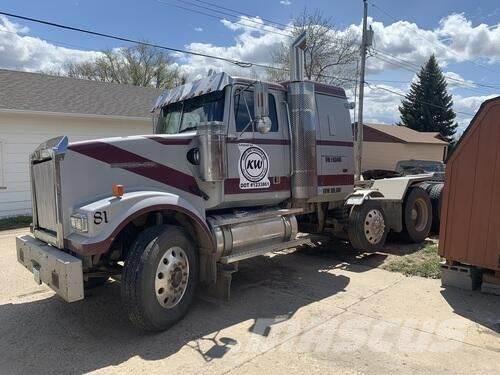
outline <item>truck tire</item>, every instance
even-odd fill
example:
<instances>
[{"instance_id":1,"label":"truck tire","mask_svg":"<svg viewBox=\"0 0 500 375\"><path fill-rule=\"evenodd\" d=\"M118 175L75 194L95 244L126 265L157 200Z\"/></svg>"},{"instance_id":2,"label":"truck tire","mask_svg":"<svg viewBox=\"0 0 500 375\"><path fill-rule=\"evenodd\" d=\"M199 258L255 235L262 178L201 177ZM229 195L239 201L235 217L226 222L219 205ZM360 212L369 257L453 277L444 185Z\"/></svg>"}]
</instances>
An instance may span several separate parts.
<instances>
[{"instance_id":1,"label":"truck tire","mask_svg":"<svg viewBox=\"0 0 500 375\"><path fill-rule=\"evenodd\" d=\"M348 234L349 240L354 249L370 252L374 252L379 250L384 246L388 232L387 222L385 214L381 206L375 202L366 201L361 205L357 205L352 207L349 217Z\"/></svg>"},{"instance_id":2,"label":"truck tire","mask_svg":"<svg viewBox=\"0 0 500 375\"><path fill-rule=\"evenodd\" d=\"M429 235L432 224L432 207L429 195L422 187L412 187L406 197L403 207L403 225L405 237L410 241L416 243L422 242Z\"/></svg>"},{"instance_id":3,"label":"truck tire","mask_svg":"<svg viewBox=\"0 0 500 375\"><path fill-rule=\"evenodd\" d=\"M169 225L161 225L147 229L140 233L132 246L126 259L122 277L121 289L122 299L129 318L133 325L143 330L150 331L160 331L165 330L184 317L193 299L198 280L198 255L194 244L188 238L181 228Z\"/></svg>"},{"instance_id":4,"label":"truck tire","mask_svg":"<svg viewBox=\"0 0 500 375\"><path fill-rule=\"evenodd\" d=\"M421 182L423 183L419 183L417 186L421 188L427 192L429 193L433 186L434 185L428 182Z\"/></svg>"},{"instance_id":5,"label":"truck tire","mask_svg":"<svg viewBox=\"0 0 500 375\"><path fill-rule=\"evenodd\" d=\"M440 222L441 208L442 193L444 186L443 184L435 184L430 191L429 194L432 206L433 216L432 231L435 233L439 233Z\"/></svg>"}]
</instances>

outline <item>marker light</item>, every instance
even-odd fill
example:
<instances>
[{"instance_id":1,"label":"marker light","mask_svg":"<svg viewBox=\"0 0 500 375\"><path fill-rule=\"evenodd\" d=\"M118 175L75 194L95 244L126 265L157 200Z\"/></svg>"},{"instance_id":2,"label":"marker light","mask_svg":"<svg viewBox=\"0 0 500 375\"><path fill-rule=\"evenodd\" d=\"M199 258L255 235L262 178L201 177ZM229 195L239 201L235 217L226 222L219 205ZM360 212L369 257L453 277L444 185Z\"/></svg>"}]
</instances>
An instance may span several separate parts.
<instances>
[{"instance_id":1,"label":"marker light","mask_svg":"<svg viewBox=\"0 0 500 375\"><path fill-rule=\"evenodd\" d=\"M112 187L112 192L114 196L119 198L123 196L124 192L124 187L123 185L115 184Z\"/></svg>"}]
</instances>

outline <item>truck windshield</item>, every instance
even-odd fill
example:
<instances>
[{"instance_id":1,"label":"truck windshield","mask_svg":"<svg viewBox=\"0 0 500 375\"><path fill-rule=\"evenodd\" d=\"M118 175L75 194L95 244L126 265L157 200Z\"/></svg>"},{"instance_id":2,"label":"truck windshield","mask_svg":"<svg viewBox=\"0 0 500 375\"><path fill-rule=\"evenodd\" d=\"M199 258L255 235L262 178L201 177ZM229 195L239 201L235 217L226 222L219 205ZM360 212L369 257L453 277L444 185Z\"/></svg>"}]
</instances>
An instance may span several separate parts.
<instances>
[{"instance_id":1,"label":"truck windshield","mask_svg":"<svg viewBox=\"0 0 500 375\"><path fill-rule=\"evenodd\" d=\"M190 130L196 129L200 123L212 121L223 121L224 107L224 90L188 99L182 102L173 103L163 108L156 124L156 134L175 134Z\"/></svg>"}]
</instances>

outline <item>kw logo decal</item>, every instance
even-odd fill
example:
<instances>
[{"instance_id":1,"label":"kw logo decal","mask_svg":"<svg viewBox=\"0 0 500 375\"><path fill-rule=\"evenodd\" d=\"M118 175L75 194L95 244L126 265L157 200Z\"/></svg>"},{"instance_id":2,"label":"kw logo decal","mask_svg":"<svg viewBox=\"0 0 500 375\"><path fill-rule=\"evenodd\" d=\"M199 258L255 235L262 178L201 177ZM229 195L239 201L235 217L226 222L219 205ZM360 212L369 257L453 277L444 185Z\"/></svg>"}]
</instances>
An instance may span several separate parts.
<instances>
[{"instance_id":1,"label":"kw logo decal","mask_svg":"<svg viewBox=\"0 0 500 375\"><path fill-rule=\"evenodd\" d=\"M269 158L265 151L261 148L252 144L240 143L238 147L240 151L239 168L240 183L239 184L240 189L247 189L270 188L270 182L268 177L269 167Z\"/></svg>"}]
</instances>

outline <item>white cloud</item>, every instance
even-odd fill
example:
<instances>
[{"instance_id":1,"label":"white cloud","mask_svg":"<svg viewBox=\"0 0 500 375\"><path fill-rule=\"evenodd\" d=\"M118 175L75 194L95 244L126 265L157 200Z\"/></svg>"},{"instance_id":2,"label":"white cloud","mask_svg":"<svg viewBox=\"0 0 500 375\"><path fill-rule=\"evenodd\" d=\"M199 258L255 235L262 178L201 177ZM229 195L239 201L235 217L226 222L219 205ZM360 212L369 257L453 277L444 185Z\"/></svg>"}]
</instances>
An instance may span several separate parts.
<instances>
[{"instance_id":1,"label":"white cloud","mask_svg":"<svg viewBox=\"0 0 500 375\"><path fill-rule=\"evenodd\" d=\"M364 122L380 123L395 124L400 120L398 106L400 105L402 97L396 94L397 93L404 95L404 91L398 88L387 85L380 84L376 85L365 86L364 113ZM394 91L395 93L392 93L386 90ZM357 116L357 107L355 110Z\"/></svg>"},{"instance_id":2,"label":"white cloud","mask_svg":"<svg viewBox=\"0 0 500 375\"><path fill-rule=\"evenodd\" d=\"M64 64L69 61L78 62L96 58L99 54L99 52L74 49L57 46L49 42L36 37L28 36L29 28L25 27L12 22L5 16L0 16L0 67L3 68L30 71L49 71L60 70Z\"/></svg>"},{"instance_id":3,"label":"white cloud","mask_svg":"<svg viewBox=\"0 0 500 375\"><path fill-rule=\"evenodd\" d=\"M280 3L281 4L287 6L291 5L292 3L291 1L287 0L281 0Z\"/></svg>"},{"instance_id":4,"label":"white cloud","mask_svg":"<svg viewBox=\"0 0 500 375\"><path fill-rule=\"evenodd\" d=\"M464 79L460 74L450 71L443 73L447 81L448 86L450 89L459 88L473 88L477 87L474 83L473 81Z\"/></svg>"},{"instance_id":5,"label":"white cloud","mask_svg":"<svg viewBox=\"0 0 500 375\"><path fill-rule=\"evenodd\" d=\"M479 58L485 59L492 63L500 61L500 23L495 25L489 26L483 23L476 26L473 26L471 21L466 19L463 14L453 14L442 19L436 32L440 37L444 37L450 49L454 51L454 59L458 61L462 61Z\"/></svg>"},{"instance_id":6,"label":"white cloud","mask_svg":"<svg viewBox=\"0 0 500 375\"><path fill-rule=\"evenodd\" d=\"M410 63L405 66L411 70L418 70L420 66L424 64L431 54L435 54L441 66L445 67L449 62L458 62L482 60L490 64L500 62L500 24L489 25L483 24L473 26L471 21L466 19L463 14L453 14L441 19L437 28L428 30L421 28L415 23L401 20L388 25L369 18L369 23L374 31L374 48L382 52L379 58L369 58L367 66L369 72L376 73L386 70L401 69L401 59ZM361 24L348 26L361 40ZM396 60L387 57L384 53L396 56Z\"/></svg>"},{"instance_id":7,"label":"white cloud","mask_svg":"<svg viewBox=\"0 0 500 375\"><path fill-rule=\"evenodd\" d=\"M267 65L272 64L272 51L279 47L287 38L282 31L267 25L258 17L251 18L242 16L238 22L233 22L226 20L221 21L228 29L237 33L234 40L234 44L229 46L220 46L209 43L191 43L185 47L187 50L195 52L207 54L229 59L252 62ZM191 77L205 76L210 69L218 71L225 71L231 74L249 76L256 76L264 70L261 68L243 68L230 63L199 56L188 56L181 57L180 62L183 65L182 70Z\"/></svg>"},{"instance_id":8,"label":"white cloud","mask_svg":"<svg viewBox=\"0 0 500 375\"><path fill-rule=\"evenodd\" d=\"M202 32L203 30L203 28L201 27L195 27L194 30L198 32Z\"/></svg>"}]
</instances>

